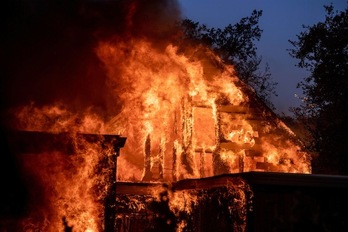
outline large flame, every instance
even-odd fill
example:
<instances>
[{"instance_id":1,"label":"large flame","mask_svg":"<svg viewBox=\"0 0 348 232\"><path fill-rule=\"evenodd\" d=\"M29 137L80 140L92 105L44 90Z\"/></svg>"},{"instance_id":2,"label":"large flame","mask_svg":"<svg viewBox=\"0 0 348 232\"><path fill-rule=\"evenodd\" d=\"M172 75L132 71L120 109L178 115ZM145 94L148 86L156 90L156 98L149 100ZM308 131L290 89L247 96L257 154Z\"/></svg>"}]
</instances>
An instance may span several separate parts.
<instances>
[{"instance_id":1,"label":"large flame","mask_svg":"<svg viewBox=\"0 0 348 232\"><path fill-rule=\"evenodd\" d=\"M18 124L17 129L52 132L71 132L73 137L76 132L100 134L117 134L127 137L127 142L118 159L117 179L123 181L160 181L169 182L189 178L205 177L227 173L233 173L251 171L268 171L302 173L311 173L311 168L308 154L301 151L301 146L294 135L263 105L255 104L257 100L254 93L238 79L232 66L226 65L210 50L201 46L189 46L163 40L158 44L159 38L152 40L145 36L129 36L117 36L100 41L95 51L105 70L107 77L106 86L112 90L112 98L119 100L110 106L118 108L121 102L121 109L109 111L119 113L103 118L91 108L77 114L73 112L61 102L40 106L34 103L14 109ZM23 156L23 165L28 174L40 184L40 189L43 199L32 209L32 213L23 222L27 231L34 231L39 228L43 231L62 231L64 225L74 225L74 231L101 231L103 214L101 200L106 190L104 178L109 175L108 170L99 170L98 165L109 152L97 144L89 144L77 138L78 153L74 156L66 156L58 153ZM137 5L131 4L127 18L127 27L133 27L133 19ZM177 201L169 203L175 208L182 207L178 197L172 197Z\"/></svg>"},{"instance_id":2,"label":"large flame","mask_svg":"<svg viewBox=\"0 0 348 232\"><path fill-rule=\"evenodd\" d=\"M250 100L247 94L242 91L241 83L234 74L233 67L224 64L210 51L201 47L179 52L179 48L172 44L168 44L164 49L158 49L151 42L141 39L129 41L101 43L97 51L107 70L110 83L115 87L115 92L121 97L124 104L122 112L106 124L106 129L115 132L120 132L128 138L127 144L123 152L124 156L119 167L126 166L135 168L139 171L133 174L137 180L174 180L182 178L202 177L202 169L208 169L205 159L214 156L214 165L218 166L219 159L225 167L221 171L217 171L218 167L213 168L216 174L246 171L276 171L310 173L310 167L306 154L300 152L300 147L292 140L286 137L294 137L286 126L274 118L274 124L270 126L265 118L252 115L253 109L249 105ZM119 171L119 180L128 180L128 173ZM249 155L256 151L258 155Z\"/></svg>"},{"instance_id":3,"label":"large flame","mask_svg":"<svg viewBox=\"0 0 348 232\"><path fill-rule=\"evenodd\" d=\"M66 131L120 134L128 138L118 163L118 181L174 181L187 178L205 177L225 173L234 173L248 171L269 171L310 173L310 166L307 155L300 151L300 146L293 141L287 127L277 120L272 124L252 115L249 105L250 98L243 92L231 66L224 65L212 52L205 48L199 47L183 52L175 45L169 44L163 49L155 48L152 43L143 39L134 39L130 41L101 42L96 51L104 65L108 75L108 84L114 87L114 94L118 96L123 104L121 112L105 123L90 111L75 115L65 109L60 105L39 108L32 104L19 110L17 116L22 124L22 129L57 132ZM45 193L49 198L51 212L43 215L40 222L51 221L46 225L38 225L48 230L62 226L61 220L51 223L52 218L61 218L67 216L66 221L84 231L100 231L101 211L102 205L96 200L103 195L103 191L97 196L94 186L103 184L103 172L95 173L96 167L105 154L98 146L90 145L75 157L62 158L55 154L41 154L39 163L27 157L25 162L45 187ZM30 218L25 221L27 227L34 218Z\"/></svg>"},{"instance_id":4,"label":"large flame","mask_svg":"<svg viewBox=\"0 0 348 232\"><path fill-rule=\"evenodd\" d=\"M107 124L107 130L120 132L128 138L127 144L125 148L124 155L131 164L139 167L138 179L145 176L142 167L148 165L146 159L146 140L150 147L147 155L150 156L150 168L157 165L163 166L161 159L166 166L163 175L168 179L172 172L173 155L174 144L179 143L186 157L178 158L188 161L184 165L191 166L179 171L184 177L198 177L197 169L194 165L193 154L196 145L215 147L215 142L208 138L201 140L204 135L214 135L215 126L211 125L216 121L216 102L222 95L226 97L228 101L235 105L239 104L247 99L233 83L233 67L226 67L220 70L212 65L211 70L207 70L202 62L195 54L203 52L194 50L187 54L178 52L178 48L170 44L162 50L157 49L149 42L142 40L133 40L126 43L102 43L97 51L108 72L110 83L116 86L115 91L124 103L122 112ZM200 124L194 123L194 114L199 112L201 108L192 109L194 105L210 108L203 121L198 114L197 121L201 120ZM209 59L220 62L209 50L200 48ZM210 118L210 132L205 125ZM192 141L194 132L196 142ZM193 127L198 129L193 132ZM122 178L122 173L118 173Z\"/></svg>"}]
</instances>

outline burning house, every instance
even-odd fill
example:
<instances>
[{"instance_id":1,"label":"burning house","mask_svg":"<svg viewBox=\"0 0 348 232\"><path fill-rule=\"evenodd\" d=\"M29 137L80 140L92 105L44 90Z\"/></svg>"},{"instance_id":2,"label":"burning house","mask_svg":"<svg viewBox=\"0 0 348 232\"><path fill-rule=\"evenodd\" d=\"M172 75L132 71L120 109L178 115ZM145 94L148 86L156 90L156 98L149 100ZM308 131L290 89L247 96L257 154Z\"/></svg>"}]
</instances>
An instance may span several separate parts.
<instances>
[{"instance_id":1,"label":"burning house","mask_svg":"<svg viewBox=\"0 0 348 232\"><path fill-rule=\"evenodd\" d=\"M127 66L123 78L128 79L135 78L131 83L132 91L125 93L127 100L121 113L111 120L116 131L121 131L128 137L123 163L125 168L133 168L132 176L127 176L129 172L123 173L121 164L119 175L119 180L127 180L131 178L138 180L152 181L163 180L169 181L190 178L206 177L226 173L233 173L251 171L266 171L304 173L311 173L309 156L301 150L301 145L294 134L266 107L258 99L252 90L234 76L233 67L223 65L219 59L207 49L200 47L188 54L178 54L178 49L170 44L161 54L144 41L134 41L133 45L127 44L127 50L134 49L126 59ZM120 48L110 44L101 46L101 59L112 59ZM143 65L143 60L147 60L147 66ZM114 65L108 64L113 70ZM138 148L137 153L133 148Z\"/></svg>"},{"instance_id":2,"label":"burning house","mask_svg":"<svg viewBox=\"0 0 348 232\"><path fill-rule=\"evenodd\" d=\"M252 208L254 186L264 182L247 179L249 174L269 178L268 173L277 173L281 176L278 181L287 181L286 176L294 173L304 176L311 173L310 155L302 150L301 143L293 132L267 107L259 100L254 91L237 77L233 67L225 64L208 48L198 45L189 45L180 40L181 33L175 22L179 19L179 11L176 2L155 0L150 3L145 1L94 1L66 3L71 9L55 3L45 14L58 29L48 26L40 20L34 19L34 23L41 23L39 29L29 24L45 38L41 40L29 39L29 47L20 52L25 57L17 62L23 70L13 69L8 85L9 102L3 110L10 119L6 121L6 144L8 154L15 156L27 193L27 199L19 216L2 220L0 230L7 231L160 231L205 231L213 228L213 224L220 223L219 231L247 231L247 218ZM40 48L38 54L34 54L35 62L27 64L32 47ZM41 10L41 6L28 4L32 7L29 16ZM58 46L52 53L50 45L52 41ZM56 40L56 30L63 31ZM42 28L49 30L43 34ZM206 221L211 218L212 225Z\"/></svg>"}]
</instances>

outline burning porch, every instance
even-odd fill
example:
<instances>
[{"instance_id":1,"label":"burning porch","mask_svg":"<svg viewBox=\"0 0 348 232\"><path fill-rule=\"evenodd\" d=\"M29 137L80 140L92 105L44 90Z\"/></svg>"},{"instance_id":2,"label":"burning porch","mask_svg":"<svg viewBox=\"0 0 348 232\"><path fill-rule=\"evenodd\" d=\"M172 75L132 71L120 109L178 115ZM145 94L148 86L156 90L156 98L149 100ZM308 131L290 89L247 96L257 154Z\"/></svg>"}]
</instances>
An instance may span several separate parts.
<instances>
[{"instance_id":1,"label":"burning porch","mask_svg":"<svg viewBox=\"0 0 348 232\"><path fill-rule=\"evenodd\" d=\"M220 231L248 231L252 232L265 231L345 231L348 227L346 220L348 201L346 197L348 192L348 180L347 176L313 175L287 173L261 172L246 172L248 173L226 174L207 178L183 180L167 185L156 183L139 183L119 182L117 186L118 191L117 198L118 205L117 210L117 231Z\"/></svg>"}]
</instances>

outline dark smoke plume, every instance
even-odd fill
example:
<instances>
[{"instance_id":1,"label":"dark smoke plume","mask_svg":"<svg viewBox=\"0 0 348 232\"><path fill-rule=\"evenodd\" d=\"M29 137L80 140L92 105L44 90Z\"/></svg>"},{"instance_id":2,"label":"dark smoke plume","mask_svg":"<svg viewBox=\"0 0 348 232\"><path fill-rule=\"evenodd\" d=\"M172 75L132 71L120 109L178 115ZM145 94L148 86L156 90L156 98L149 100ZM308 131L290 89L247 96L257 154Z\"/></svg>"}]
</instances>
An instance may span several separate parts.
<instances>
[{"instance_id":1,"label":"dark smoke plume","mask_svg":"<svg viewBox=\"0 0 348 232\"><path fill-rule=\"evenodd\" d=\"M4 56L2 60L5 70L2 86L1 96L3 109L24 105L34 102L38 106L59 102L76 112L80 111L88 107L92 107L100 114L105 116L117 114L117 100L106 84L106 74L94 51L100 41L111 40L116 37L123 39L138 37L143 37L153 41L167 41L176 33L172 26L178 18L179 12L175 1L152 0L148 1L142 0L136 1L122 0L116 1L44 0L33 1L27 0L9 0L6 2L5 39L3 46Z\"/></svg>"},{"instance_id":2,"label":"dark smoke plume","mask_svg":"<svg viewBox=\"0 0 348 232\"><path fill-rule=\"evenodd\" d=\"M106 120L118 113L120 103L106 82L107 78L102 64L94 52L100 41L104 41L121 39L126 41L130 38L142 37L157 44L165 43L176 35L174 27L179 15L179 10L175 0L102 0L98 1L68 0L4 0L1 7L2 25L0 52L1 72L0 94L1 104L1 146L0 173L2 186L0 208L0 218L17 213L22 210L26 196L25 184L21 182L21 175L15 159L10 150L6 148L6 131L12 121L11 109L24 106L33 103L39 107L59 103L63 105L72 112L78 113L90 109Z\"/></svg>"}]
</instances>

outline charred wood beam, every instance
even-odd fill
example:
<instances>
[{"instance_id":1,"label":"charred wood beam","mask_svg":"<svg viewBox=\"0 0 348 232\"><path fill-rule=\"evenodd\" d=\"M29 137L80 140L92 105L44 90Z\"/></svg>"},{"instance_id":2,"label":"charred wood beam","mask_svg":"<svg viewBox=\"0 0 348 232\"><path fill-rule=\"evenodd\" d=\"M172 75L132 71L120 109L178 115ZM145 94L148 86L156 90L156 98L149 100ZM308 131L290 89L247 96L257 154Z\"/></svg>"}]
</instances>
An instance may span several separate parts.
<instances>
[{"instance_id":1,"label":"charred wood beam","mask_svg":"<svg viewBox=\"0 0 348 232\"><path fill-rule=\"evenodd\" d=\"M202 148L198 147L197 149L196 147L194 151L197 153L212 153L215 151L209 148Z\"/></svg>"},{"instance_id":2,"label":"charred wood beam","mask_svg":"<svg viewBox=\"0 0 348 232\"><path fill-rule=\"evenodd\" d=\"M110 232L115 231L116 225L116 175L117 175L116 171L117 163L117 154L113 154L108 157L108 162L110 165L110 175L108 181L107 191L104 204L104 231L106 232Z\"/></svg>"},{"instance_id":3,"label":"charred wood beam","mask_svg":"<svg viewBox=\"0 0 348 232\"><path fill-rule=\"evenodd\" d=\"M145 141L144 154L144 174L142 180L143 181L149 181L152 179L151 166L151 138L150 134L148 134Z\"/></svg>"},{"instance_id":4,"label":"charred wood beam","mask_svg":"<svg viewBox=\"0 0 348 232\"><path fill-rule=\"evenodd\" d=\"M200 189L204 189L222 186L227 186L235 184L242 180L246 181L249 185L254 186L275 186L279 187L290 186L299 186L308 188L315 187L335 188L340 189L348 189L348 176L329 175L313 174L284 173L268 172L244 172L246 173L226 174L206 178L196 179L188 179L179 181L171 184L174 191L179 190Z\"/></svg>"},{"instance_id":5,"label":"charred wood beam","mask_svg":"<svg viewBox=\"0 0 348 232\"><path fill-rule=\"evenodd\" d=\"M221 142L220 144L220 148L222 149L235 151L244 150L249 150L251 149L260 151L261 149L262 151L262 146L257 143L256 144L246 143L227 142Z\"/></svg>"},{"instance_id":6,"label":"charred wood beam","mask_svg":"<svg viewBox=\"0 0 348 232\"><path fill-rule=\"evenodd\" d=\"M154 191L154 189L161 190L165 190L169 189L169 185L161 182L117 182L116 186L117 188L117 196L122 195L153 195Z\"/></svg>"}]
</instances>

